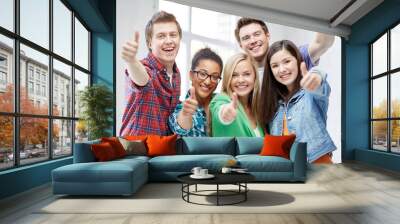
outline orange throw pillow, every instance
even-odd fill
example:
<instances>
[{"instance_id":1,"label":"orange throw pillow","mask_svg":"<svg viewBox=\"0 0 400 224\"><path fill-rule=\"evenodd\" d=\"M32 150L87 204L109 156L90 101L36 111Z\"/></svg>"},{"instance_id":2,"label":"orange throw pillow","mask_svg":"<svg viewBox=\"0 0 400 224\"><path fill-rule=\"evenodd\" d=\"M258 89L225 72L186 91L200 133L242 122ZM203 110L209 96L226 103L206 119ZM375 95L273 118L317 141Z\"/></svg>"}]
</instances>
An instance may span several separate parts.
<instances>
[{"instance_id":1,"label":"orange throw pillow","mask_svg":"<svg viewBox=\"0 0 400 224\"><path fill-rule=\"evenodd\" d=\"M146 135L142 135L140 136L123 136L123 138L129 141L134 141L139 140L145 142L148 136Z\"/></svg>"},{"instance_id":2,"label":"orange throw pillow","mask_svg":"<svg viewBox=\"0 0 400 224\"><path fill-rule=\"evenodd\" d=\"M176 153L176 143L177 135L166 136L150 135L149 137L148 135L146 142L147 142L148 152L148 156L155 157L153 156L170 155L175 155Z\"/></svg>"},{"instance_id":3,"label":"orange throw pillow","mask_svg":"<svg viewBox=\"0 0 400 224\"><path fill-rule=\"evenodd\" d=\"M115 154L116 154L117 158L125 157L126 155L126 151L122 145L119 141L117 137L103 137L101 140L101 142L106 142L110 143L110 144L114 150Z\"/></svg>"},{"instance_id":4,"label":"orange throw pillow","mask_svg":"<svg viewBox=\"0 0 400 224\"><path fill-rule=\"evenodd\" d=\"M107 142L103 142L98 144L93 144L91 145L91 149L97 161L101 161L99 162L105 161L109 161L117 158L117 157L113 148L111 144Z\"/></svg>"},{"instance_id":5,"label":"orange throw pillow","mask_svg":"<svg viewBox=\"0 0 400 224\"><path fill-rule=\"evenodd\" d=\"M290 149L294 141L295 141L296 135L292 134L291 135L279 136L274 136L266 134L264 140L263 147L260 153L260 155L265 156L278 156L283 157L289 159L290 151Z\"/></svg>"}]
</instances>

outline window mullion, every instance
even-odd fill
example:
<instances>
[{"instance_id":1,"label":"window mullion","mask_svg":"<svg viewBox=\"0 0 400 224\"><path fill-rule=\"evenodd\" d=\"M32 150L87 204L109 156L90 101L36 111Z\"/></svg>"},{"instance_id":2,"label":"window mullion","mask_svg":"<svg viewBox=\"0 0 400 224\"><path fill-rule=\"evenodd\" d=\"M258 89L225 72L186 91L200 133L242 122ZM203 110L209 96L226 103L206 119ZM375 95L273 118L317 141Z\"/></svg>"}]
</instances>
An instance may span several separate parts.
<instances>
[{"instance_id":1,"label":"window mullion","mask_svg":"<svg viewBox=\"0 0 400 224\"><path fill-rule=\"evenodd\" d=\"M49 94L54 92L53 91L53 59L52 55L49 55L49 61L48 82L48 96L49 108L48 112L50 117L49 116L48 123L48 145L49 159L53 159L53 117L52 119L53 113L53 94ZM49 0L49 48L50 52L53 52L53 4L53 0Z\"/></svg>"}]
</instances>

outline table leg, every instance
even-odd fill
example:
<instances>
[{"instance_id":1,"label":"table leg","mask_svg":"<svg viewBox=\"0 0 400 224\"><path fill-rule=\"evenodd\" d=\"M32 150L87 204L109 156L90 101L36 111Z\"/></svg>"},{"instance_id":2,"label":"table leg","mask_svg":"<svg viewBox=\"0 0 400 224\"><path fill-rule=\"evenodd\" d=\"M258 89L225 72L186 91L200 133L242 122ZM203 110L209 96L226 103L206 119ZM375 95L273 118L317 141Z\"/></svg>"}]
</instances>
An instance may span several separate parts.
<instances>
[{"instance_id":1,"label":"table leg","mask_svg":"<svg viewBox=\"0 0 400 224\"><path fill-rule=\"evenodd\" d=\"M217 206L219 206L219 184L217 184Z\"/></svg>"},{"instance_id":2,"label":"table leg","mask_svg":"<svg viewBox=\"0 0 400 224\"><path fill-rule=\"evenodd\" d=\"M245 190L244 188L245 192L245 200L243 201L247 201L247 191L248 193L247 186L247 181L245 184Z\"/></svg>"}]
</instances>

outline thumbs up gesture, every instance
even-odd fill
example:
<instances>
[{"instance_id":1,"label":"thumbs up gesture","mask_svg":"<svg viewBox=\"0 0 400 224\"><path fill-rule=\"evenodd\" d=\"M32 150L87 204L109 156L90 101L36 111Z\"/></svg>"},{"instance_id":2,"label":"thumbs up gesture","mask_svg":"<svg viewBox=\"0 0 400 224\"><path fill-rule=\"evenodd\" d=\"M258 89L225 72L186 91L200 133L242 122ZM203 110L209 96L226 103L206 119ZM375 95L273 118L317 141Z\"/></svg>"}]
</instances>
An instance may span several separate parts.
<instances>
[{"instance_id":1,"label":"thumbs up gesture","mask_svg":"<svg viewBox=\"0 0 400 224\"><path fill-rule=\"evenodd\" d=\"M143 86L147 84L149 80L149 77L145 68L136 57L138 51L139 41L139 32L136 31L132 39L124 44L122 50L122 56L123 60L127 63L127 67L129 75L129 76L134 83L139 86Z\"/></svg>"},{"instance_id":2,"label":"thumbs up gesture","mask_svg":"<svg viewBox=\"0 0 400 224\"><path fill-rule=\"evenodd\" d=\"M194 87L191 87L190 92L190 97L186 99L183 103L182 109L179 113L177 119L177 121L181 128L188 130L192 128L193 122L192 115L195 113L198 106L198 101L197 101Z\"/></svg>"},{"instance_id":3,"label":"thumbs up gesture","mask_svg":"<svg viewBox=\"0 0 400 224\"><path fill-rule=\"evenodd\" d=\"M133 64L138 61L136 57L137 51L138 51L139 41L139 33L140 32L136 31L132 39L124 44L122 50L122 58L129 64Z\"/></svg>"},{"instance_id":4,"label":"thumbs up gesture","mask_svg":"<svg viewBox=\"0 0 400 224\"><path fill-rule=\"evenodd\" d=\"M230 123L235 119L237 115L238 101L238 97L236 93L234 92L231 97L231 102L229 103L224 105L221 112L220 117L223 121L223 122Z\"/></svg>"},{"instance_id":5,"label":"thumbs up gesture","mask_svg":"<svg viewBox=\"0 0 400 224\"><path fill-rule=\"evenodd\" d=\"M302 78L300 82L300 86L304 89L309 91L313 91L317 90L320 86L322 81L322 77L317 73L312 73L308 71L304 62L302 62L300 66Z\"/></svg>"},{"instance_id":6,"label":"thumbs up gesture","mask_svg":"<svg viewBox=\"0 0 400 224\"><path fill-rule=\"evenodd\" d=\"M183 103L182 111L183 115L187 116L191 116L190 117L195 113L198 106L198 102L196 96L194 87L191 87L190 92L190 97L186 99Z\"/></svg>"}]
</instances>

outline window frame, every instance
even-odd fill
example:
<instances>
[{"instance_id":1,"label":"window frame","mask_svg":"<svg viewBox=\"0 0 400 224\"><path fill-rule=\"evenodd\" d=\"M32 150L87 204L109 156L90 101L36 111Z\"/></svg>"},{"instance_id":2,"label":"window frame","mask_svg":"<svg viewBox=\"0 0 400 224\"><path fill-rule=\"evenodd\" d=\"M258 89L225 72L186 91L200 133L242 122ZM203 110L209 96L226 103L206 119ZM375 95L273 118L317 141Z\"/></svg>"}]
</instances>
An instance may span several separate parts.
<instances>
[{"instance_id":1,"label":"window frame","mask_svg":"<svg viewBox=\"0 0 400 224\"><path fill-rule=\"evenodd\" d=\"M74 107L71 108L71 115L57 116L53 114L53 70L53 59L65 64L71 67L71 78L70 83L72 96L71 103L74 106L76 92L73 84L75 81L75 69L87 74L89 78L88 86L92 85L91 52L92 45L91 41L92 31L83 20L72 8L65 0L59 0L71 13L70 23L72 28L71 33L71 58L68 59L54 52L53 25L54 18L53 15L53 0L48 0L49 8L49 45L48 49L20 35L20 0L14 0L13 3L14 16L13 21L14 30L12 31L0 26L0 35L13 40L12 65L9 64L11 73L13 75L14 93L13 105L14 109L12 112L4 112L0 111L0 116L5 117L11 117L13 120L13 165L9 167L0 168L0 172L6 170L14 169L20 167L27 166L48 161L72 156L74 151L75 135L75 124L80 118L74 116ZM32 81L34 86L34 92L36 92L35 85L40 83L40 88L45 85L45 94L48 98L48 111L46 115L21 113L20 108L20 90L21 92L20 67L21 63L20 48L21 44L48 56L48 67L46 84L42 84L42 69L39 75L39 80L36 80L36 70L33 66L33 80L30 76L30 66L27 64L26 82ZM48 153L42 160L35 162L21 163L20 152L20 118L42 118L47 119L48 126L47 143L46 149ZM53 155L55 147L53 145L53 125L57 120L66 121L71 121L71 130L70 154L59 156ZM88 32L88 70L75 63L75 18L79 21ZM38 96L43 97L42 90ZM26 84L27 90L28 91L28 84Z\"/></svg>"},{"instance_id":2,"label":"window frame","mask_svg":"<svg viewBox=\"0 0 400 224\"><path fill-rule=\"evenodd\" d=\"M393 121L400 121L400 117L392 117L392 98L391 94L392 90L391 80L393 75L396 75L396 73L400 72L400 66L396 68L391 69L391 63L392 59L391 54L392 49L391 46L391 39L392 37L391 32L395 27L400 26L400 21L398 21L392 25L368 44L369 48L369 112L369 147L370 150L384 152L394 154L400 154L400 152L396 152L392 151L392 125L391 125ZM386 108L387 112L385 118L373 118L373 95L374 91L373 81L382 77L386 77L386 81L387 91L386 95L387 99L387 103ZM387 58L386 71L375 75L373 73L373 65L374 67L373 58L373 44L377 42L382 36L387 35ZM386 143L386 150L381 150L374 148L374 141L373 122L377 121L386 121L386 136L387 134Z\"/></svg>"}]
</instances>

